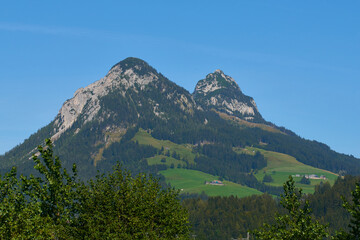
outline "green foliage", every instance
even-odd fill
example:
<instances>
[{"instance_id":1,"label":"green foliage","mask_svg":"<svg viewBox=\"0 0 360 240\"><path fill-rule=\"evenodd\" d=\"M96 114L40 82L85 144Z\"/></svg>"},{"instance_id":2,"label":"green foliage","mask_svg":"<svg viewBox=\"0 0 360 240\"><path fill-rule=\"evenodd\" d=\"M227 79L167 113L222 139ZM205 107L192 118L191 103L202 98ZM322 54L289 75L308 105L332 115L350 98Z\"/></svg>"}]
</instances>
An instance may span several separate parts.
<instances>
[{"instance_id":1,"label":"green foliage","mask_svg":"<svg viewBox=\"0 0 360 240\"><path fill-rule=\"evenodd\" d=\"M261 141L268 144L260 147L261 148L272 151L283 153L295 157L298 161L303 163L314 167L328 170L332 172L336 173L340 171L344 171L348 174L357 175L360 173L360 169L359 160L352 156L337 153L329 148L327 145L314 141L306 140L297 136L289 136L282 134L263 134Z\"/></svg>"},{"instance_id":2,"label":"green foliage","mask_svg":"<svg viewBox=\"0 0 360 240\"><path fill-rule=\"evenodd\" d=\"M100 161L98 165L100 169L111 169L118 161L125 167L133 172L137 172L138 173L145 170L149 170L146 161L142 159L148 158L154 156L157 152L157 150L151 146L147 145L141 145L136 142L130 141L126 141L122 142L116 142L112 144L106 149L104 150L103 155L104 161Z\"/></svg>"},{"instance_id":3,"label":"green foliage","mask_svg":"<svg viewBox=\"0 0 360 240\"><path fill-rule=\"evenodd\" d=\"M312 219L310 215L311 211L308 201L302 202L302 189L295 188L295 183L292 177L290 175L288 181L284 185L284 193L282 196L281 204L288 212L288 214L282 215L278 215L275 219L276 222L272 225L264 224L261 230L254 231L255 236L260 239L279 240L285 239L290 240L299 240L297 239L307 240L322 239L328 236L326 230L326 226L322 225L317 221Z\"/></svg>"},{"instance_id":4,"label":"green foliage","mask_svg":"<svg viewBox=\"0 0 360 240\"><path fill-rule=\"evenodd\" d=\"M335 182L332 187L328 182L322 183L315 187L315 194L310 194L305 198L309 200L311 209L313 210L313 215L323 223L329 224L329 230L331 235L334 235L337 230L342 229L346 231L350 230L347 225L350 221L351 216L342 206L341 196L345 197L347 201L351 201L352 196L351 193L354 189L356 183L360 181L360 176L356 177L348 175L344 177L339 177Z\"/></svg>"},{"instance_id":5,"label":"green foliage","mask_svg":"<svg viewBox=\"0 0 360 240\"><path fill-rule=\"evenodd\" d=\"M342 198L344 202L343 207L350 213L351 217L349 226L350 230L349 232L341 231L340 231L334 239L359 240L360 238L360 183L356 183L356 187L354 191L351 192L352 198L352 202L347 201L343 196Z\"/></svg>"},{"instance_id":6,"label":"green foliage","mask_svg":"<svg viewBox=\"0 0 360 240\"><path fill-rule=\"evenodd\" d=\"M255 175L259 180L264 178L265 173L271 173L271 175L274 180L271 184L270 182L269 185L274 186L282 186L287 179L289 175L305 175L316 174L320 176L324 175L330 183L332 185L337 178L336 174L320 169L309 166L302 163L298 161L293 157L289 155L271 151L264 150L259 148L247 147L248 148L236 150L245 153L251 154L255 151L259 151L264 156L267 161L267 166L256 173ZM313 193L316 185L324 180L318 179L312 179L310 185L303 185L302 188L304 193ZM294 177L295 180L300 178Z\"/></svg>"},{"instance_id":7,"label":"green foliage","mask_svg":"<svg viewBox=\"0 0 360 240\"><path fill-rule=\"evenodd\" d=\"M28 177L21 175L19 179L16 176L16 169L14 168L1 179L0 186L1 195L0 204L0 216L1 222L0 235L8 239L69 239L67 236L72 230L76 213L76 206L78 200L76 190L78 184L76 180L77 171L75 165L73 168L73 176L69 175L66 170L61 168L61 164L59 158L53 157L53 153L51 141L47 138L45 147L38 146L40 158L34 154L33 159L36 164L34 168L40 173L41 177L36 177L32 175Z\"/></svg>"},{"instance_id":8,"label":"green foliage","mask_svg":"<svg viewBox=\"0 0 360 240\"><path fill-rule=\"evenodd\" d=\"M244 172L248 173L253 169L259 169L264 168L267 164L267 162L263 155L258 152L253 156L246 154L239 154L233 151L230 145L214 144L206 144L201 147L199 146L197 149L198 152L208 157L206 163L201 162L197 158L197 164L202 164L209 165L209 162L215 162L211 164L213 166L218 164L229 167L226 172ZM220 170L220 166L216 168Z\"/></svg>"},{"instance_id":9,"label":"green foliage","mask_svg":"<svg viewBox=\"0 0 360 240\"><path fill-rule=\"evenodd\" d=\"M306 176L303 176L300 181L301 185L302 184L310 185L311 183L310 179L305 177Z\"/></svg>"},{"instance_id":10,"label":"green foliage","mask_svg":"<svg viewBox=\"0 0 360 240\"><path fill-rule=\"evenodd\" d=\"M130 172L124 171L117 165L113 173L106 176L102 175L90 181L89 186L85 188L85 197L81 202L81 207L78 221L81 223L82 231L81 235L88 239L171 239L176 237L182 239L186 238L188 233L188 217L186 211L181 207L178 197L178 192L172 189L163 190L157 179L141 174L134 178L131 176Z\"/></svg>"},{"instance_id":11,"label":"green foliage","mask_svg":"<svg viewBox=\"0 0 360 240\"><path fill-rule=\"evenodd\" d=\"M183 200L183 205L188 209L190 217L190 222L192 226L192 230L198 240L203 240L236 239L241 239L240 236L245 237L248 232L261 226L265 222L274 222L273 217L276 211L280 211L280 207L274 199L269 195L263 194L261 195L256 195L240 198L232 196L226 197L210 197L206 199L195 198Z\"/></svg>"},{"instance_id":12,"label":"green foliage","mask_svg":"<svg viewBox=\"0 0 360 240\"><path fill-rule=\"evenodd\" d=\"M276 221L275 212L277 211L281 214L289 213L288 209L283 208L276 200L271 198L263 202L266 195L255 196L235 199L231 197L222 197L220 201L218 197L212 197L200 199L186 199L183 203L188 210L190 215L190 222L197 239L226 239L235 238L240 235L245 236L247 231L259 228L264 223L272 224ZM312 216L319 220L323 224L328 224L328 229L331 236L334 236L336 231L340 229L344 229L344 231L339 232L334 239L357 239L350 235L351 227L346 226L349 224L351 216L342 206L341 196L344 196L344 200L355 207L353 194L359 189L354 187L360 182L360 177L346 176L343 178L338 178L332 187L328 182L317 185L314 194L308 194L299 200L303 207L305 204L305 199L309 201L309 205L308 209L312 209ZM353 221L353 226L359 226L358 222ZM359 195L355 194L355 198L359 199Z\"/></svg>"},{"instance_id":13,"label":"green foliage","mask_svg":"<svg viewBox=\"0 0 360 240\"><path fill-rule=\"evenodd\" d=\"M38 176L31 175L27 177L21 175L18 179L15 167L0 179L0 233L1 239L174 239L188 239L188 217L186 212L179 203L178 192L172 189L163 189L157 180L142 174L135 178L131 177L129 172L122 171L119 165L115 168L113 173L106 175L99 175L93 180L86 184L77 180L77 170L74 164L71 176L61 165L59 158L53 156L53 147L51 141L47 138L45 147L38 146L39 155L34 155L35 168L38 172Z\"/></svg>"},{"instance_id":14,"label":"green foliage","mask_svg":"<svg viewBox=\"0 0 360 240\"><path fill-rule=\"evenodd\" d=\"M260 191L269 193L275 195L279 195L282 191L281 187L269 186L258 181L251 171L255 169L266 167L267 162L263 155L258 152L254 155L244 154L238 154L229 146L217 144L207 144L197 148L198 152L202 155L198 155L195 159L196 165L189 167L206 173L207 173L221 177L227 180L254 188Z\"/></svg>"},{"instance_id":15,"label":"green foliage","mask_svg":"<svg viewBox=\"0 0 360 240\"><path fill-rule=\"evenodd\" d=\"M274 181L272 177L270 176L272 175L265 174L262 181L264 183L269 182L267 183L272 182Z\"/></svg>"}]
</instances>

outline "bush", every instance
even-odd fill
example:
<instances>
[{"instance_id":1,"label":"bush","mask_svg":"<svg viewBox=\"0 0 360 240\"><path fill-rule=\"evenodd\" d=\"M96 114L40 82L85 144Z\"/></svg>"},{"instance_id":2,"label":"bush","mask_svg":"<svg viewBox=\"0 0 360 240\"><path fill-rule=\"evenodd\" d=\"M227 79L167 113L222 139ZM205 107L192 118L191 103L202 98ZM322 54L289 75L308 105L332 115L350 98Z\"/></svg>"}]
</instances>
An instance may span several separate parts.
<instances>
[{"instance_id":1,"label":"bush","mask_svg":"<svg viewBox=\"0 0 360 240\"><path fill-rule=\"evenodd\" d=\"M21 175L18 179L15 167L0 179L0 237L6 239L171 239L175 238L182 239L188 239L188 217L186 211L180 206L178 192L171 188L163 189L156 178L142 174L134 178L128 171L123 171L119 165L115 167L113 172L107 175L100 175L86 184L77 180L76 165L73 166L72 175L68 174L66 169L62 168L61 163L58 157L53 157L52 142L47 138L45 147L38 146L40 156L32 156L35 163L34 168L38 170L40 177L31 176L27 177Z\"/></svg>"}]
</instances>

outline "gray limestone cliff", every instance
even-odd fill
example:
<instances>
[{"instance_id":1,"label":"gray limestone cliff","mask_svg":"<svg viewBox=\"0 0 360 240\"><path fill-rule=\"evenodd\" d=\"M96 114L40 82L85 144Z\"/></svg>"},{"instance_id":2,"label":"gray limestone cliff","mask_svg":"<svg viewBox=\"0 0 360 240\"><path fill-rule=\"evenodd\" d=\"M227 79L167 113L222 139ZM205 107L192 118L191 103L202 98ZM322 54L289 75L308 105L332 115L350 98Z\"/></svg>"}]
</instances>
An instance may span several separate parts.
<instances>
[{"instance_id":1,"label":"gray limestone cliff","mask_svg":"<svg viewBox=\"0 0 360 240\"><path fill-rule=\"evenodd\" d=\"M140 59L130 57L120 62L112 67L105 77L95 82L84 88L79 89L75 92L73 97L65 102L59 112L54 122L54 133L51 138L54 142L65 132L74 125L75 121L81 121L83 125L95 119L99 120L104 118L104 116L99 116L102 104L102 99L111 93L116 92L118 95L117 99L122 97L130 101L139 97L131 97L131 94L141 95L150 88L165 96L168 101L172 101L176 105L183 111L188 112L192 112L196 106L192 96L178 86L161 75L144 61ZM150 104L154 115L158 117L166 118L165 114L161 109L162 103L155 100L156 98L150 99L145 99L146 104ZM140 107L145 104L144 101L139 100L135 104ZM136 114L140 116L141 112L139 110ZM182 89L179 92L176 88Z\"/></svg>"},{"instance_id":2,"label":"gray limestone cliff","mask_svg":"<svg viewBox=\"0 0 360 240\"><path fill-rule=\"evenodd\" d=\"M254 99L250 97L243 94L240 88L233 78L224 74L221 70L216 70L215 72L207 75L206 78L199 81L196 86L193 94L194 98L198 105L205 109L213 109L217 111L226 113L240 118L248 121L257 122L264 122L264 121L258 110Z\"/></svg>"}]
</instances>

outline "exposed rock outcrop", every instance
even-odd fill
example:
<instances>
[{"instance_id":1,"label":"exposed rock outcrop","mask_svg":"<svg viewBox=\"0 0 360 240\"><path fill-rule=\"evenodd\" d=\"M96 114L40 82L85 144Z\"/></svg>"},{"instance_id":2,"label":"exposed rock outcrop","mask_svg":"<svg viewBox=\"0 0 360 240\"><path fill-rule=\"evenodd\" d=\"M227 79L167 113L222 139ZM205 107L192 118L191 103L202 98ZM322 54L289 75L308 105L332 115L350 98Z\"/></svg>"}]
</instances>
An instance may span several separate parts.
<instances>
[{"instance_id":1,"label":"exposed rock outcrop","mask_svg":"<svg viewBox=\"0 0 360 240\"><path fill-rule=\"evenodd\" d=\"M193 112L196 106L195 102L191 95L184 91L177 91L178 86L165 78L154 69L142 60L135 58L127 58L112 67L105 77L84 88L78 89L72 98L66 101L63 105L54 121L54 133L51 139L55 141L66 131L73 126L76 121L81 120L84 124L95 119L101 108L101 98L107 95L112 91L116 91L124 97L129 89L138 94L142 91L151 83L153 88L160 93L164 94L169 101L173 101L182 110L189 113ZM147 102L152 104L153 111L154 115L160 118L166 118L161 110L162 102L157 102L150 98ZM139 107L145 103L138 102ZM137 113L139 118L140 113Z\"/></svg>"},{"instance_id":2,"label":"exposed rock outcrop","mask_svg":"<svg viewBox=\"0 0 360 240\"><path fill-rule=\"evenodd\" d=\"M215 72L207 75L205 79L200 80L197 84L193 95L196 101L202 108L207 109L214 109L218 111L227 113L227 114L236 116L245 120L251 121L260 122L264 121L259 112L256 105L255 101L250 97L243 94L240 88L233 78L224 74L221 70L216 70Z\"/></svg>"}]
</instances>

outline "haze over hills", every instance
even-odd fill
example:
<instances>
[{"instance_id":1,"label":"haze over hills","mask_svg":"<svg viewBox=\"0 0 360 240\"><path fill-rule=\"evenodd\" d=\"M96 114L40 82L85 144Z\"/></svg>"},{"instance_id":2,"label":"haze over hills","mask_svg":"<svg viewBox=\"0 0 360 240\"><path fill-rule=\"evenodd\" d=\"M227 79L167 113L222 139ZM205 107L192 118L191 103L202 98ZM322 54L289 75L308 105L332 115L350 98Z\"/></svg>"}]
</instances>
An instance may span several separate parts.
<instances>
[{"instance_id":1,"label":"haze over hills","mask_svg":"<svg viewBox=\"0 0 360 240\"><path fill-rule=\"evenodd\" d=\"M299 162L319 169L323 169L336 173L360 174L359 159L332 151L329 147L319 142L302 139L290 131L267 122L262 117L253 98L244 95L235 80L218 70L198 82L193 95L168 79L141 59L128 58L113 66L105 77L84 88L77 90L72 98L66 101L53 121L0 158L0 168L2 172L7 171L14 165L26 173L30 173L32 164L31 156L36 153L36 146L42 144L45 138L51 138L55 145L55 151L62 159L66 167L70 167L75 162L78 166L80 175L85 178L93 177L98 170L107 172L119 160L124 167L136 172L142 171L156 173L172 168L189 169L201 172L263 192L278 194L281 188L261 182L255 172L266 168L269 160L260 151L268 151L285 154L294 158ZM256 148L253 153L244 151L249 147ZM255 154L256 149L261 149Z\"/></svg>"}]
</instances>

